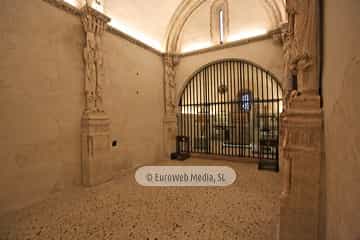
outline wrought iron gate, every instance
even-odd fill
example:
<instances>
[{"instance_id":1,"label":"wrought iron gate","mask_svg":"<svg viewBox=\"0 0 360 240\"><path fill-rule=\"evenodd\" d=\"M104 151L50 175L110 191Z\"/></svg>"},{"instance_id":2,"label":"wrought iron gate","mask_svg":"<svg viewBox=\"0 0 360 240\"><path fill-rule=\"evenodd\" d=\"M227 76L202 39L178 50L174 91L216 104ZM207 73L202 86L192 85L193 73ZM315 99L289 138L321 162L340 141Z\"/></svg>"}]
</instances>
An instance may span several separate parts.
<instances>
[{"instance_id":1,"label":"wrought iron gate","mask_svg":"<svg viewBox=\"0 0 360 240\"><path fill-rule=\"evenodd\" d=\"M218 155L268 159L273 160L278 160L279 126L279 117L282 110L282 89L275 77L269 72L250 62L242 60L228 59L209 64L197 71L190 79L184 89L178 107L178 135L189 137L189 153L200 153Z\"/></svg>"}]
</instances>

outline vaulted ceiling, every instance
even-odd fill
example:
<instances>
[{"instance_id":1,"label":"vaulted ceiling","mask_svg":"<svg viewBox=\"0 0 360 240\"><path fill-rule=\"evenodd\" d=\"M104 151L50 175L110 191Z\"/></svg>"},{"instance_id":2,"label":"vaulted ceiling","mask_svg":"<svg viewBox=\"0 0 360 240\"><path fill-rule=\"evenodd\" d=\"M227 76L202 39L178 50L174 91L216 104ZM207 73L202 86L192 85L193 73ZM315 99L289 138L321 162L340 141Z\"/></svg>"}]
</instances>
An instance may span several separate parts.
<instances>
[{"instance_id":1,"label":"vaulted ceiling","mask_svg":"<svg viewBox=\"0 0 360 240\"><path fill-rule=\"evenodd\" d=\"M104 5L103 12L112 19L110 25L125 33L162 52L184 52L209 47L213 45L210 40L210 6L214 0L104 0ZM227 0L229 7L229 36L228 41L234 41L264 33L279 27L281 23L285 21L285 5L284 0ZM84 0L64 0L80 8L83 4Z\"/></svg>"}]
</instances>

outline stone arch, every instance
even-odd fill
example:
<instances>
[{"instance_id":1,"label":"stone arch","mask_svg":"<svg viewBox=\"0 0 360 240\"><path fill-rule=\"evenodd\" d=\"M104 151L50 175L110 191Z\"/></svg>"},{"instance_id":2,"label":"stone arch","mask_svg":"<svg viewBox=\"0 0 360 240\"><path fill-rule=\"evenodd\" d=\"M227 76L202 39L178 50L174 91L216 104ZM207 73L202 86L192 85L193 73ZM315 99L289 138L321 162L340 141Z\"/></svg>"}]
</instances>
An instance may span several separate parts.
<instances>
[{"instance_id":1,"label":"stone arch","mask_svg":"<svg viewBox=\"0 0 360 240\"><path fill-rule=\"evenodd\" d=\"M183 0L176 10L171 19L166 32L164 41L165 43L165 48L166 52L174 54L178 53L179 47L179 39L185 24L187 21L198 8L208 0ZM279 6L278 0L258 0L263 2L265 8L272 22L274 27L279 27L284 20L280 10L286 6Z\"/></svg>"},{"instance_id":2,"label":"stone arch","mask_svg":"<svg viewBox=\"0 0 360 240\"><path fill-rule=\"evenodd\" d=\"M240 58L224 58L216 60L203 65L193 72L183 83L180 87L176 94L176 100L175 102L177 107L179 104L184 91L188 85L189 83L194 77L196 75L208 67L215 64L227 61L237 61L246 63L254 66L260 69L269 74L269 76L276 81L281 90L281 94L283 98L284 96L284 89L282 84L277 77L273 73L262 66L253 62L252 61Z\"/></svg>"}]
</instances>

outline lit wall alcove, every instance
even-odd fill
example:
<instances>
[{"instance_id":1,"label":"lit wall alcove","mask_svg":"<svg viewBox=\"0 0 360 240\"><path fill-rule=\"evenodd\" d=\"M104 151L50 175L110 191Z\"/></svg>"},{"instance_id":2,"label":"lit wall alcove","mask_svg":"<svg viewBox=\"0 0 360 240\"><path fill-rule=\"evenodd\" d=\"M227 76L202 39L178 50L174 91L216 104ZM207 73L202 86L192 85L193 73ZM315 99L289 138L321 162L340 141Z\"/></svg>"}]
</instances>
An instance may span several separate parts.
<instances>
[{"instance_id":1,"label":"lit wall alcove","mask_svg":"<svg viewBox=\"0 0 360 240\"><path fill-rule=\"evenodd\" d=\"M222 59L208 64L200 68L190 76L182 87L178 100L177 120L178 130L178 135L189 137L190 152L195 153L258 159L259 157L274 160L278 160L279 131L280 115L283 110L283 91L281 85L274 75L260 66L249 61L238 59Z\"/></svg>"}]
</instances>

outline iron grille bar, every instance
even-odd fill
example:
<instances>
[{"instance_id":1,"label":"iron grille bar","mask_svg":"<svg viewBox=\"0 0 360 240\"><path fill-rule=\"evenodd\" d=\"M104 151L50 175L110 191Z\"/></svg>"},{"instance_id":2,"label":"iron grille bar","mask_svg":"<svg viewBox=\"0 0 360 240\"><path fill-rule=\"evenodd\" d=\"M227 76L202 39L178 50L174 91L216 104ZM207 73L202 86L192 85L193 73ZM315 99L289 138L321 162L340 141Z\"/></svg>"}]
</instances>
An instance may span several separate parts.
<instances>
[{"instance_id":1,"label":"iron grille bar","mask_svg":"<svg viewBox=\"0 0 360 240\"><path fill-rule=\"evenodd\" d=\"M282 90L275 77L269 72L250 62L232 59L217 62L206 66L194 74L185 88L179 103L177 119L178 119L178 135L189 137L189 151L193 153L203 153L217 155L245 157L274 160L278 160L279 129L282 98Z\"/></svg>"}]
</instances>

